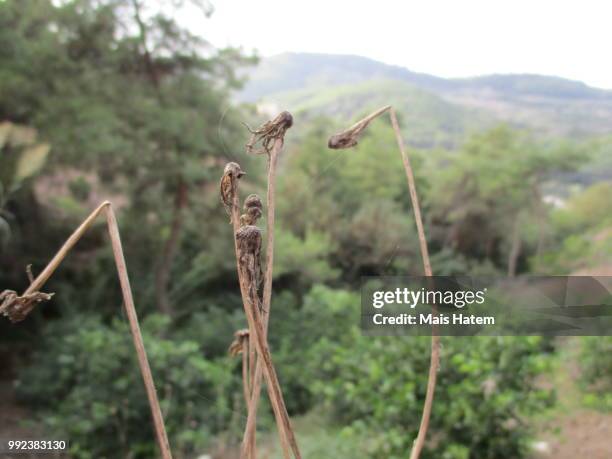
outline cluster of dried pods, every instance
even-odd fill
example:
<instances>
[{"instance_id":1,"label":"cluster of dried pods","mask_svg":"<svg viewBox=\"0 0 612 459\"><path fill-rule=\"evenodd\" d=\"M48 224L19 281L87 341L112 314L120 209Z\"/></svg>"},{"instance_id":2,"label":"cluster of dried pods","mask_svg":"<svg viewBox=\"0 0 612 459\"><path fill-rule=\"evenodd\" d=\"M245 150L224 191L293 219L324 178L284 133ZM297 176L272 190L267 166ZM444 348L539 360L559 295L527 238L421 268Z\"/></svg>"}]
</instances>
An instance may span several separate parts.
<instances>
[{"instance_id":1,"label":"cluster of dried pods","mask_svg":"<svg viewBox=\"0 0 612 459\"><path fill-rule=\"evenodd\" d=\"M236 339L230 348L232 354L243 353L243 384L248 416L241 454L242 459L252 459L256 456L255 437L256 412L259 398L263 360L273 409L277 421L284 457L289 459L289 446L297 459L300 455L285 409L281 391L277 381L267 345L267 328L271 295L272 269L274 249L274 224L276 164L286 130L293 125L293 117L287 112L283 112L254 131L247 126L252 135L246 147L248 153L268 154L268 189L267 200L268 216L266 256L266 271L263 277L264 287L261 294L262 270L260 257L262 242L261 232L255 224L262 214L262 204L258 196L252 195L245 200L244 213L238 220L238 180L245 174L237 163L227 163L221 182L221 197L234 225L237 265L244 306L249 323L249 331L236 332ZM332 149L346 149L357 145L359 138L372 120L385 113L389 113L405 169L420 245L425 275L432 276L432 272L412 168L405 149L394 108L385 105L344 131L330 137L328 147ZM411 459L418 459L423 448L432 406L439 360L439 339L435 327L432 331L432 349L428 384L420 427L410 455ZM256 343L258 355L256 359L253 353L253 337L262 343ZM256 149L256 144L261 144L261 149ZM270 385L278 390L270 390Z\"/></svg>"},{"instance_id":2,"label":"cluster of dried pods","mask_svg":"<svg viewBox=\"0 0 612 459\"><path fill-rule=\"evenodd\" d=\"M267 202L268 206L266 260L266 274L263 274L261 256L263 239L261 230L256 225L263 212L262 200L256 195L249 195L244 202L243 209L244 213L239 216L239 180L246 174L237 163L231 162L226 165L221 179L220 188L221 199L230 216L230 221L233 226L238 275L243 304L249 327L248 332L237 332L236 339L230 348L230 353L243 353L243 388L248 415L240 457L252 459L256 454L255 432L257 408L261 385L261 379L265 374L269 397L275 417L281 441L284 457L288 459L291 453L297 458L301 456L272 361L267 340L267 334L272 278L275 193L275 170L278 156L282 148L286 131L292 126L293 118L288 112L283 112L274 119L266 123L256 130L249 129L252 135L247 147L248 153L268 154L268 189ZM255 148L257 144L261 144L260 150Z\"/></svg>"}]
</instances>

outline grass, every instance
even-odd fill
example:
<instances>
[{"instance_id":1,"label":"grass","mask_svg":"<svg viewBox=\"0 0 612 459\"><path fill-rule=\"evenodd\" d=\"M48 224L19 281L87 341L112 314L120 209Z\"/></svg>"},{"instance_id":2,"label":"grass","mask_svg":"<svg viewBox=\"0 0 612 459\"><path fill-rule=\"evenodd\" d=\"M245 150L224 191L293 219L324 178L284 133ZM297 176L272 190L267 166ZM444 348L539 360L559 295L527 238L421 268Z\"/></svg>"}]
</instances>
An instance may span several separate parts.
<instances>
[{"instance_id":1,"label":"grass","mask_svg":"<svg viewBox=\"0 0 612 459\"><path fill-rule=\"evenodd\" d=\"M303 456L312 459L323 459L327 458L342 459L355 459L364 456L363 452L359 450L358 445L353 442L348 442L343 433L343 428L329 425L326 413L319 409L311 412L305 415L294 419L294 423L297 431L299 432L298 439ZM281 459L282 455L277 440L274 436L270 435L263 439L261 449L261 457L271 459Z\"/></svg>"}]
</instances>

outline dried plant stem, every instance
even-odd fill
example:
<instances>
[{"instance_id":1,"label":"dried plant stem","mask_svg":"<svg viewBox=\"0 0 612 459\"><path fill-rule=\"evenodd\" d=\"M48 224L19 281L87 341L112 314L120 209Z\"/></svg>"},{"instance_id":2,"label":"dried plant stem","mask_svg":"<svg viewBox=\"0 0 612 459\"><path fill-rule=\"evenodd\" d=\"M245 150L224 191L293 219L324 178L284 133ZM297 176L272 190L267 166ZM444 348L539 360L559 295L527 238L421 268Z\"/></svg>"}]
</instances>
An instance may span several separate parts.
<instances>
[{"instance_id":1,"label":"dried plant stem","mask_svg":"<svg viewBox=\"0 0 612 459\"><path fill-rule=\"evenodd\" d=\"M250 398L251 389L249 377L248 372L248 360L249 344L248 340L244 340L242 347L242 370L243 388L243 392L244 396L245 406L249 406L248 405Z\"/></svg>"},{"instance_id":2,"label":"dried plant stem","mask_svg":"<svg viewBox=\"0 0 612 459\"><path fill-rule=\"evenodd\" d=\"M406 152L404 144L394 108L390 108L390 116L397 143L400 150L406 174L416 224L420 247L424 268L425 275L430 277L432 274L431 266L421 213L413 172L409 158Z\"/></svg>"},{"instance_id":3,"label":"dried plant stem","mask_svg":"<svg viewBox=\"0 0 612 459\"><path fill-rule=\"evenodd\" d=\"M353 131L358 130L359 132L363 131L371 121L390 110L393 111L391 105L387 105L380 108L367 116L353 125L347 130Z\"/></svg>"},{"instance_id":4,"label":"dried plant stem","mask_svg":"<svg viewBox=\"0 0 612 459\"><path fill-rule=\"evenodd\" d=\"M272 286L273 278L274 244L275 210L275 199L276 169L279 155L283 145L283 138L277 138L272 147L268 157L268 170L267 209L267 224L266 263L263 292L263 310L264 328L267 336L271 303ZM252 397L249 404L248 411L247 427L245 431L245 442L254 444L255 439L257 411L260 397L262 378L262 373L261 362L257 361L254 376L252 380Z\"/></svg>"},{"instance_id":5,"label":"dried plant stem","mask_svg":"<svg viewBox=\"0 0 612 459\"><path fill-rule=\"evenodd\" d=\"M239 223L239 198L237 189L233 196L233 203L231 211L234 230L234 240L240 289L249 328L249 334L254 336L258 362L263 361L263 368L267 381L268 392L279 432L283 454L286 459L290 458L289 448L290 446L296 458L301 459L293 433L277 376L272 361L267 341L263 320L257 299L249 298L249 289L245 281L239 261L240 257L236 235L240 228ZM241 457L251 459L256 454L252 443L247 442L245 437L242 448Z\"/></svg>"},{"instance_id":6,"label":"dried plant stem","mask_svg":"<svg viewBox=\"0 0 612 459\"><path fill-rule=\"evenodd\" d=\"M402 159L407 179L410 196L414 214L425 275L431 278L432 272L424 229L414 176L410 161L405 148L395 110L390 105L382 107L353 125L348 129L330 137L328 144L329 148L338 149L350 148L356 145L361 134L373 119L388 111ZM428 428L434 397L440 354L439 338L435 324L432 329L430 366L425 400L419 430L411 452L410 459L418 459L423 448ZM437 313L436 305L432 305L433 314Z\"/></svg>"},{"instance_id":7,"label":"dried plant stem","mask_svg":"<svg viewBox=\"0 0 612 459\"><path fill-rule=\"evenodd\" d=\"M281 138L275 141L270 154L268 162L268 179L267 202L267 235L266 258L266 267L264 281L263 298L263 302L265 326L266 332L268 327L271 302L273 275L274 247L275 208L276 169L278 161L278 157L283 146L283 139Z\"/></svg>"},{"instance_id":8,"label":"dried plant stem","mask_svg":"<svg viewBox=\"0 0 612 459\"><path fill-rule=\"evenodd\" d=\"M281 443L285 457L290 457L288 453L285 436L288 436L288 442L296 459L301 459L301 458L289 419L277 375L274 368L264 332L263 321L256 305L248 309L253 309L248 314L253 323L256 335L256 342L258 354L258 361L263 359L263 370L266 376L268 392L279 429L279 433L281 437Z\"/></svg>"},{"instance_id":9,"label":"dried plant stem","mask_svg":"<svg viewBox=\"0 0 612 459\"><path fill-rule=\"evenodd\" d=\"M112 208L109 204L106 208L106 212L109 234L111 241L113 253L121 286L125 309L128 319L131 332L139 363L154 421L154 424L159 445L164 459L170 459L172 458L168 439L154 383L142 337L136 312L121 242L115 215Z\"/></svg>"},{"instance_id":10,"label":"dried plant stem","mask_svg":"<svg viewBox=\"0 0 612 459\"><path fill-rule=\"evenodd\" d=\"M24 294L30 293L39 290L51 276L67 255L103 210L106 211L108 230L121 287L125 310L127 315L132 336L153 419L157 440L163 459L172 459L170 447L152 375L148 361L139 325L132 294L126 265L115 215L110 202L106 201L93 211L68 239L45 268L31 284Z\"/></svg>"},{"instance_id":11,"label":"dried plant stem","mask_svg":"<svg viewBox=\"0 0 612 459\"><path fill-rule=\"evenodd\" d=\"M248 329L244 330L239 330L234 333L235 338L228 350L229 355L233 357L241 354L243 395L246 408L248 406L251 391L248 370L249 335Z\"/></svg>"},{"instance_id":12,"label":"dried plant stem","mask_svg":"<svg viewBox=\"0 0 612 459\"><path fill-rule=\"evenodd\" d=\"M106 200L92 212L71 235L44 269L29 286L24 293L24 295L40 290L42 287L55 271L76 243L81 239L84 234L91 226L97 217L110 203Z\"/></svg>"},{"instance_id":13,"label":"dried plant stem","mask_svg":"<svg viewBox=\"0 0 612 459\"><path fill-rule=\"evenodd\" d=\"M418 459L423 448L425 441L432 409L438 371L440 354L440 339L437 333L437 328L434 324L432 328L431 351L430 364L426 394L419 431L411 452L410 459ZM415 218L423 263L425 275L431 278L432 272L418 198L414 177L409 158L406 152L396 115L395 110L391 107L390 115L397 142L401 153L406 174ZM433 314L437 314L437 309L435 305L432 305Z\"/></svg>"}]
</instances>

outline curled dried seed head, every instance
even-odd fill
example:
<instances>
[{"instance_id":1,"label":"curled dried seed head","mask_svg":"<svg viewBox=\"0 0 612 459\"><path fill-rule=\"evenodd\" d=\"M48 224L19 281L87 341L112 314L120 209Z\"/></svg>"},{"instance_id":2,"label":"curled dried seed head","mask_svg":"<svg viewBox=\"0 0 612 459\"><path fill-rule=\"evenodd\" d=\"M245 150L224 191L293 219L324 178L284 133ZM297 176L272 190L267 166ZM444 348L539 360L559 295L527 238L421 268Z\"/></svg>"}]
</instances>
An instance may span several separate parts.
<instances>
[{"instance_id":1,"label":"curled dried seed head","mask_svg":"<svg viewBox=\"0 0 612 459\"><path fill-rule=\"evenodd\" d=\"M240 256L258 256L261 250L262 238L261 230L257 226L251 225L245 225L237 231L236 236Z\"/></svg>"},{"instance_id":2,"label":"curled dried seed head","mask_svg":"<svg viewBox=\"0 0 612 459\"><path fill-rule=\"evenodd\" d=\"M230 162L225 166L223 175L220 184L220 193L222 202L225 207L227 212L231 215L231 210L235 193L236 193L238 181L245 173L241 168L239 164L234 162Z\"/></svg>"},{"instance_id":3,"label":"curled dried seed head","mask_svg":"<svg viewBox=\"0 0 612 459\"><path fill-rule=\"evenodd\" d=\"M234 332L234 340L231 344L228 350L230 356L234 356L238 355L243 352L243 343L248 342L249 334L249 329L242 329Z\"/></svg>"},{"instance_id":4,"label":"curled dried seed head","mask_svg":"<svg viewBox=\"0 0 612 459\"><path fill-rule=\"evenodd\" d=\"M340 133L342 134L338 134L332 135L329 139L328 144L328 148L333 149L346 149L355 146L358 142L357 138L352 136L345 133Z\"/></svg>"},{"instance_id":5,"label":"curled dried seed head","mask_svg":"<svg viewBox=\"0 0 612 459\"><path fill-rule=\"evenodd\" d=\"M240 340L247 339L249 336L249 329L240 329L234 333L234 336L238 339L242 339Z\"/></svg>"},{"instance_id":6,"label":"curled dried seed head","mask_svg":"<svg viewBox=\"0 0 612 459\"><path fill-rule=\"evenodd\" d=\"M239 164L235 162L231 162L227 163L224 169L224 175L231 175L236 177L237 178L241 178L245 173L241 168Z\"/></svg>"},{"instance_id":7,"label":"curled dried seed head","mask_svg":"<svg viewBox=\"0 0 612 459\"><path fill-rule=\"evenodd\" d=\"M283 140L286 132L293 124L293 116L287 111L283 111L272 120L265 123L257 129L253 130L247 126L252 135L248 143L246 144L247 152L250 153L260 154L265 153L270 154L272 146L275 140L279 139ZM262 148L258 150L255 149L255 145L261 142Z\"/></svg>"},{"instance_id":8,"label":"curled dried seed head","mask_svg":"<svg viewBox=\"0 0 612 459\"><path fill-rule=\"evenodd\" d=\"M342 132L333 135L329 138L328 145L329 149L345 149L350 148L358 144L359 138L374 117L369 116L348 129Z\"/></svg>"},{"instance_id":9,"label":"curled dried seed head","mask_svg":"<svg viewBox=\"0 0 612 459\"><path fill-rule=\"evenodd\" d=\"M350 148L358 144L359 138L370 122L384 113L392 109L389 105L380 108L356 123L346 130L331 136L328 141L328 147L331 149L343 149Z\"/></svg>"},{"instance_id":10,"label":"curled dried seed head","mask_svg":"<svg viewBox=\"0 0 612 459\"><path fill-rule=\"evenodd\" d=\"M259 208L260 210L264 207L263 206L262 202L259 196L255 194L251 194L245 199L244 204L244 209L246 210L250 208Z\"/></svg>"},{"instance_id":11,"label":"curled dried seed head","mask_svg":"<svg viewBox=\"0 0 612 459\"><path fill-rule=\"evenodd\" d=\"M240 222L242 226L249 225L254 225L257 221L262 215L263 209L263 205L261 199L255 194L250 194L246 199L244 203L244 213L245 214L241 215Z\"/></svg>"},{"instance_id":12,"label":"curled dried seed head","mask_svg":"<svg viewBox=\"0 0 612 459\"><path fill-rule=\"evenodd\" d=\"M52 293L35 292L22 296L18 296L17 293L11 290L5 290L0 295L0 314L8 317L10 321L14 323L24 320L37 303L50 300L54 294Z\"/></svg>"},{"instance_id":13,"label":"curled dried seed head","mask_svg":"<svg viewBox=\"0 0 612 459\"><path fill-rule=\"evenodd\" d=\"M258 305L261 309L260 292L260 288L263 277L263 272L261 264L261 257L262 237L261 230L257 227L253 225L247 225L240 228L236 233L236 238L238 249L238 263L242 278L246 285L249 300L252 305Z\"/></svg>"},{"instance_id":14,"label":"curled dried seed head","mask_svg":"<svg viewBox=\"0 0 612 459\"><path fill-rule=\"evenodd\" d=\"M283 127L284 127L285 130L291 128L293 124L293 118L290 112L286 111L282 111L273 121L275 123Z\"/></svg>"}]
</instances>

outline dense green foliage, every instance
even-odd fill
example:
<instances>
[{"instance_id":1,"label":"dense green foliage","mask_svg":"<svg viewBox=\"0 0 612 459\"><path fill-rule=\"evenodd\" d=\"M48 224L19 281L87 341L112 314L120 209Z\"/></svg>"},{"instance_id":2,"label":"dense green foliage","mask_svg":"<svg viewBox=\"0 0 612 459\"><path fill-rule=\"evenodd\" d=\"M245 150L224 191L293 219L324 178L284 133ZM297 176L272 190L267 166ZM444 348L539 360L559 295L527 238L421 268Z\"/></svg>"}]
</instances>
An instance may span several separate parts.
<instances>
[{"instance_id":1,"label":"dense green foliage","mask_svg":"<svg viewBox=\"0 0 612 459\"><path fill-rule=\"evenodd\" d=\"M35 403L43 414L42 418L50 430L70 439L72 454L77 458L125 457L131 454L141 457L155 456L155 446L151 441L153 432L147 400L134 354L127 324L117 319L107 325L95 316L79 315L75 319L55 322L47 329L48 337L44 346L33 355L31 366L21 374L16 384L19 396L31 403ZM166 338L169 318L152 315L143 324L144 340L155 377L164 383L158 386L169 435L178 452L193 453L211 445L211 435L227 424L231 418L230 393L232 380L231 361L210 362L202 356L198 342Z\"/></svg>"},{"instance_id":2,"label":"dense green foliage","mask_svg":"<svg viewBox=\"0 0 612 459\"><path fill-rule=\"evenodd\" d=\"M218 181L227 160L237 160L247 172L241 192L265 194L265 160L241 153L249 134L238 121L257 122L253 107L232 104L242 66L255 61L236 50L216 50L175 23L172 12L190 2L168 1L157 11L150 2L109 0L0 0L0 243L0 287L22 291L27 285L24 267L31 262L36 274L85 216L101 201L109 198L116 207L137 306L172 445L178 458L235 446L244 426L239 360L226 356L234 331L245 326L235 272L231 228L218 196ZM302 94L304 113L297 114L279 165L275 272L269 339L290 414L316 420L326 432L298 431L307 457L405 457L416 434L426 385L429 340L364 337L358 330L360 277L368 275L421 274L422 266L403 167L391 128L382 119L373 122L354 150L328 151L326 137L345 127L345 119L320 117L316 106L324 103L328 115L350 110L351 119L366 114L374 92L376 105L390 102L399 89L379 80L353 89ZM434 270L438 274L562 274L610 266L610 162L610 138L588 143L537 140L527 131L499 125L430 94L406 85L398 92L411 103L397 109L412 145L454 145L453 150L411 150ZM147 402L122 313L116 273L103 222L96 223L44 288L57 294L17 326L0 321L0 355L13 355L6 367L15 381L19 401L29 409L37 428L70 438L74 457L152 457L155 448ZM524 457L530 439L530 416L553 399L535 380L545 376L552 347L538 338L445 339L427 455L447 459ZM604 383L611 370L605 358L607 341L585 341L585 388L607 401L611 389ZM262 406L260 430L274 432L269 408Z\"/></svg>"},{"instance_id":3,"label":"dense green foliage","mask_svg":"<svg viewBox=\"0 0 612 459\"><path fill-rule=\"evenodd\" d=\"M585 400L588 405L599 409L612 410L612 379L610 376L612 373L612 337L585 337L581 342L580 354L581 370L581 382L585 391Z\"/></svg>"},{"instance_id":4,"label":"dense green foliage","mask_svg":"<svg viewBox=\"0 0 612 459\"><path fill-rule=\"evenodd\" d=\"M534 264L539 271L555 274L563 274L569 272L577 272L588 273L589 268L596 266L605 266L612 251L612 239L610 229L612 222L612 205L609 198L612 194L612 182L599 182L572 196L565 207L555 210L551 216L552 236L556 239L550 250L543 253L540 259L534 258Z\"/></svg>"},{"instance_id":5,"label":"dense green foliage","mask_svg":"<svg viewBox=\"0 0 612 459\"><path fill-rule=\"evenodd\" d=\"M2 169L0 169L0 249L4 249L10 238L10 213L6 211L5 206L11 195L20 189L22 185L38 173L45 163L50 149L49 144L37 142L37 132L31 128L14 124L10 122L0 122L0 152L2 156Z\"/></svg>"},{"instance_id":6,"label":"dense green foliage","mask_svg":"<svg viewBox=\"0 0 612 459\"><path fill-rule=\"evenodd\" d=\"M430 444L431 453L422 457L469 458L510 458L519 457L526 453L531 431L524 419L545 407L551 399L547 391L535 389L534 379L546 369L546 357L540 353L542 349L539 338L479 338L470 340L446 338L443 342L442 363L439 372L439 386L431 422L431 434L436 440ZM350 336L352 344L320 349L327 358L321 366L323 374L318 389L334 408L338 422L346 426L354 441L363 442L362 450L377 458L402 458L416 437L418 426L413 420L419 418L427 382L429 340L424 338L410 340L386 339L369 340L362 337L356 329Z\"/></svg>"},{"instance_id":7,"label":"dense green foliage","mask_svg":"<svg viewBox=\"0 0 612 459\"><path fill-rule=\"evenodd\" d=\"M293 367L301 368L302 372L283 374L285 382L295 391L294 384L301 382L302 390L307 390L330 411L333 424L337 425L344 441L352 445L365 456L376 458L403 458L416 435L427 383L430 339L426 338L371 337L363 336L353 318L359 314L359 299L357 294L316 286L305 298L303 307L294 321L300 324L302 349L292 348ZM448 337L443 339L437 394L431 421L431 436L436 439L427 457L442 457L450 459L477 458L516 458L526 452L529 437L528 416L548 406L552 399L552 391L536 388L535 379L548 369L550 360L546 353L549 344L540 337L456 338ZM281 356L287 347L281 346Z\"/></svg>"}]
</instances>

